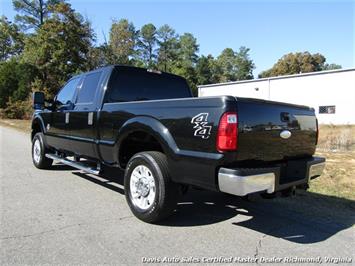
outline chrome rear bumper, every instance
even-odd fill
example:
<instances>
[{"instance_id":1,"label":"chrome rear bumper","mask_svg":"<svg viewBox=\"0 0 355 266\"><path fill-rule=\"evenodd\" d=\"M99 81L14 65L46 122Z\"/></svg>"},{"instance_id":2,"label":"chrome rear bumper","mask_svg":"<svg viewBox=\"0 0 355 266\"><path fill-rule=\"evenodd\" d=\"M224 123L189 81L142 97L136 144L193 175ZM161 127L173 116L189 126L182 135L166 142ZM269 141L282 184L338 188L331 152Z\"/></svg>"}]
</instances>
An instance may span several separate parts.
<instances>
[{"instance_id":1,"label":"chrome rear bumper","mask_svg":"<svg viewBox=\"0 0 355 266\"><path fill-rule=\"evenodd\" d=\"M307 183L310 179L315 178L321 175L325 166L325 158L314 158L307 162L307 171L305 176L294 182L279 185L280 171L280 167L244 169L240 169L220 168L218 174L218 180L219 190L223 192L239 196L244 196L252 193L266 191L268 194L289 187Z\"/></svg>"},{"instance_id":2,"label":"chrome rear bumper","mask_svg":"<svg viewBox=\"0 0 355 266\"><path fill-rule=\"evenodd\" d=\"M323 163L314 164L310 166L309 171L309 179L313 179L312 178L320 176L322 174L325 167L325 162L321 162Z\"/></svg>"},{"instance_id":3,"label":"chrome rear bumper","mask_svg":"<svg viewBox=\"0 0 355 266\"><path fill-rule=\"evenodd\" d=\"M218 175L218 179L219 187L220 191L231 194L240 196L244 196L248 194L260 191L267 191L267 193L273 193L275 190L275 173L266 173L254 175L246 176L240 176L232 174L225 173L222 171L227 169L222 167Z\"/></svg>"}]
</instances>

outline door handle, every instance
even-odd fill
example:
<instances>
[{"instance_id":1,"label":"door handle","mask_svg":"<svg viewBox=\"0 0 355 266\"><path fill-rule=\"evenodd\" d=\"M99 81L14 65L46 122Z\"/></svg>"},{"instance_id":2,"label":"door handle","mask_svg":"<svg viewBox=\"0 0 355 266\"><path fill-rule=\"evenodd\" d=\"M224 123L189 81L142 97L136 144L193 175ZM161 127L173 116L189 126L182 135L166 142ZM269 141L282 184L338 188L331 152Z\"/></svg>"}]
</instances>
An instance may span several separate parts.
<instances>
[{"instance_id":1,"label":"door handle","mask_svg":"<svg viewBox=\"0 0 355 266\"><path fill-rule=\"evenodd\" d=\"M68 124L69 124L69 117L70 113L69 112L65 112L65 123Z\"/></svg>"}]
</instances>

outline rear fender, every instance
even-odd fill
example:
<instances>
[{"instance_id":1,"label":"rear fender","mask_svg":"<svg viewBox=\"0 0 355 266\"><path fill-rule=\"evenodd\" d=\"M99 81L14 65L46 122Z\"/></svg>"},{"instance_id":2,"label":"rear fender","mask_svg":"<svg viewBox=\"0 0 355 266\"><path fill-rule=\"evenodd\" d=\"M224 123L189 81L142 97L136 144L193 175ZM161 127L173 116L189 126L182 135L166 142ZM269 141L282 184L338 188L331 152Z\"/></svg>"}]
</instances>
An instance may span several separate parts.
<instances>
[{"instance_id":1,"label":"rear fender","mask_svg":"<svg viewBox=\"0 0 355 266\"><path fill-rule=\"evenodd\" d=\"M127 121L120 129L118 133L118 137L116 141L114 159L120 164L118 156L119 154L120 147L123 142L127 136L134 132L141 131L151 135L158 141L164 152L168 157L175 157L179 150L172 136L167 128L159 121L153 118L144 116L139 116L131 119Z\"/></svg>"}]
</instances>

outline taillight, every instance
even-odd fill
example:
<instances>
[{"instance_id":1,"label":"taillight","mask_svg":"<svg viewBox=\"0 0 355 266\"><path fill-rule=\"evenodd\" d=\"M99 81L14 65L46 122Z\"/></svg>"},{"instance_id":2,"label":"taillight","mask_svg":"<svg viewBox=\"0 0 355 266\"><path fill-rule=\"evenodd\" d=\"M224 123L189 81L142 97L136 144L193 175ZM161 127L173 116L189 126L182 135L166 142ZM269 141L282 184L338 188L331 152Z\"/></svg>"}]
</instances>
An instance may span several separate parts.
<instances>
[{"instance_id":1,"label":"taillight","mask_svg":"<svg viewBox=\"0 0 355 266\"><path fill-rule=\"evenodd\" d=\"M318 119L316 119L316 140L315 145L319 144L318 143L319 134L319 130Z\"/></svg>"},{"instance_id":2,"label":"taillight","mask_svg":"<svg viewBox=\"0 0 355 266\"><path fill-rule=\"evenodd\" d=\"M218 128L217 139L216 146L218 151L229 151L236 150L237 148L238 128L237 117L237 113L233 112L228 112L224 113L220 120Z\"/></svg>"}]
</instances>

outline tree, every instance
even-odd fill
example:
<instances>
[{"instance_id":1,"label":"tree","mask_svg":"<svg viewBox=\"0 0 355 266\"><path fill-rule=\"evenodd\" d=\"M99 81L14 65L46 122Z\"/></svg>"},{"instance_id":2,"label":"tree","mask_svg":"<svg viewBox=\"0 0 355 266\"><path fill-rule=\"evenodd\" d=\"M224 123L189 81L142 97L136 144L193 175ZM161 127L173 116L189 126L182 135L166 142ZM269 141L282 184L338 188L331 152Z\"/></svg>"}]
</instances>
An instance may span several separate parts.
<instances>
[{"instance_id":1,"label":"tree","mask_svg":"<svg viewBox=\"0 0 355 266\"><path fill-rule=\"evenodd\" d=\"M89 47L89 49L87 55L86 67L84 68L88 70L88 71L91 70L111 64L115 64L117 63L117 59L114 55L111 49L112 48L105 43L101 45L94 47L95 46Z\"/></svg>"},{"instance_id":2,"label":"tree","mask_svg":"<svg viewBox=\"0 0 355 266\"><path fill-rule=\"evenodd\" d=\"M220 82L221 70L216 61L213 57L212 55L208 55L207 57L202 55L198 60L196 66L197 85L202 85L216 83Z\"/></svg>"},{"instance_id":3,"label":"tree","mask_svg":"<svg viewBox=\"0 0 355 266\"><path fill-rule=\"evenodd\" d=\"M31 90L31 83L37 75L37 70L35 67L28 64L20 63L14 58L12 58L7 61L0 63L0 108L6 108L10 100L15 101L21 101L26 100Z\"/></svg>"},{"instance_id":4,"label":"tree","mask_svg":"<svg viewBox=\"0 0 355 266\"><path fill-rule=\"evenodd\" d=\"M18 55L22 52L23 48L24 35L20 32L18 27L17 25L12 23L4 16L3 15L0 19L0 61L4 61L8 59L13 56Z\"/></svg>"},{"instance_id":5,"label":"tree","mask_svg":"<svg viewBox=\"0 0 355 266\"><path fill-rule=\"evenodd\" d=\"M11 95L17 88L18 84L17 82L17 78L14 74L16 71L17 64L16 60L12 59L14 60L10 60L7 62L2 62L0 65L0 108L5 108L7 103L8 102Z\"/></svg>"},{"instance_id":6,"label":"tree","mask_svg":"<svg viewBox=\"0 0 355 266\"><path fill-rule=\"evenodd\" d=\"M323 70L330 70L341 69L342 67L343 66L333 63L330 64L326 63L322 69Z\"/></svg>"},{"instance_id":7,"label":"tree","mask_svg":"<svg viewBox=\"0 0 355 266\"><path fill-rule=\"evenodd\" d=\"M178 75L182 76L187 80L195 95L196 95L197 89L196 85L197 81L195 68L197 63L198 57L197 53L199 49L196 38L190 33L185 33L180 36L179 40L178 47L177 59L172 70L172 72Z\"/></svg>"},{"instance_id":8,"label":"tree","mask_svg":"<svg viewBox=\"0 0 355 266\"><path fill-rule=\"evenodd\" d=\"M289 53L280 58L277 62L271 69L264 71L259 74L259 77L265 77L285 75L294 74L304 73L325 70L332 67L341 68L341 66L334 64L329 65L325 63L327 59L323 55L318 53L312 54L306 51L306 52Z\"/></svg>"},{"instance_id":9,"label":"tree","mask_svg":"<svg viewBox=\"0 0 355 266\"><path fill-rule=\"evenodd\" d=\"M139 40L138 42L139 52L141 56L141 59L146 67L150 68L155 67L155 60L156 56L155 52L155 48L157 41L157 34L156 27L152 24L150 23L143 26L142 27L139 33Z\"/></svg>"},{"instance_id":10,"label":"tree","mask_svg":"<svg viewBox=\"0 0 355 266\"><path fill-rule=\"evenodd\" d=\"M126 19L120 19L122 20L112 22L114 23L111 26L109 44L109 48L111 49L112 53L116 58L116 63L125 64L129 64L132 56L134 55L135 51L134 49L136 44L137 38L137 33L133 24Z\"/></svg>"},{"instance_id":11,"label":"tree","mask_svg":"<svg viewBox=\"0 0 355 266\"><path fill-rule=\"evenodd\" d=\"M177 56L178 44L178 36L175 31L175 30L170 27L169 25L165 24L159 28L157 32L159 48L158 51L158 67L164 71L172 71L172 68L174 60L176 60Z\"/></svg>"},{"instance_id":12,"label":"tree","mask_svg":"<svg viewBox=\"0 0 355 266\"><path fill-rule=\"evenodd\" d=\"M53 7L51 17L49 17L33 36L26 39L23 57L23 61L38 67L40 75L39 89L41 89L48 92L52 97L57 91L68 79L72 74L80 71L85 70L88 52L94 37L89 23L83 19L81 15L75 12L71 8L69 4L62 3Z\"/></svg>"},{"instance_id":13,"label":"tree","mask_svg":"<svg viewBox=\"0 0 355 266\"><path fill-rule=\"evenodd\" d=\"M217 63L220 68L221 72L220 79L219 77L219 82L225 82L238 80L236 74L238 70L236 64L236 59L235 52L230 48L225 48L222 52L217 58Z\"/></svg>"},{"instance_id":14,"label":"tree","mask_svg":"<svg viewBox=\"0 0 355 266\"><path fill-rule=\"evenodd\" d=\"M34 28L36 29L42 26L45 20L50 16L51 10L51 6L53 6L60 3L64 3L64 0L13 0L13 4L15 11L21 13L16 15L15 20L21 24L24 29L29 29Z\"/></svg>"},{"instance_id":15,"label":"tree","mask_svg":"<svg viewBox=\"0 0 355 266\"><path fill-rule=\"evenodd\" d=\"M202 85L209 84L212 75L212 71L210 65L210 63L208 57L202 55L198 60L196 66L197 83L200 85Z\"/></svg>"},{"instance_id":16,"label":"tree","mask_svg":"<svg viewBox=\"0 0 355 266\"><path fill-rule=\"evenodd\" d=\"M246 80L253 79L253 75L252 71L256 68L252 60L250 59L249 54L250 49L243 46L241 46L238 51L235 55L236 59L237 71L236 76L236 80Z\"/></svg>"},{"instance_id":17,"label":"tree","mask_svg":"<svg viewBox=\"0 0 355 266\"><path fill-rule=\"evenodd\" d=\"M253 77L252 71L255 67L253 61L249 58L249 54L250 49L243 46L240 47L238 52L233 51L233 49L229 48L224 49L221 54L217 58L217 64L219 68L220 72L219 78L219 82L224 82L241 80L252 79Z\"/></svg>"}]
</instances>

